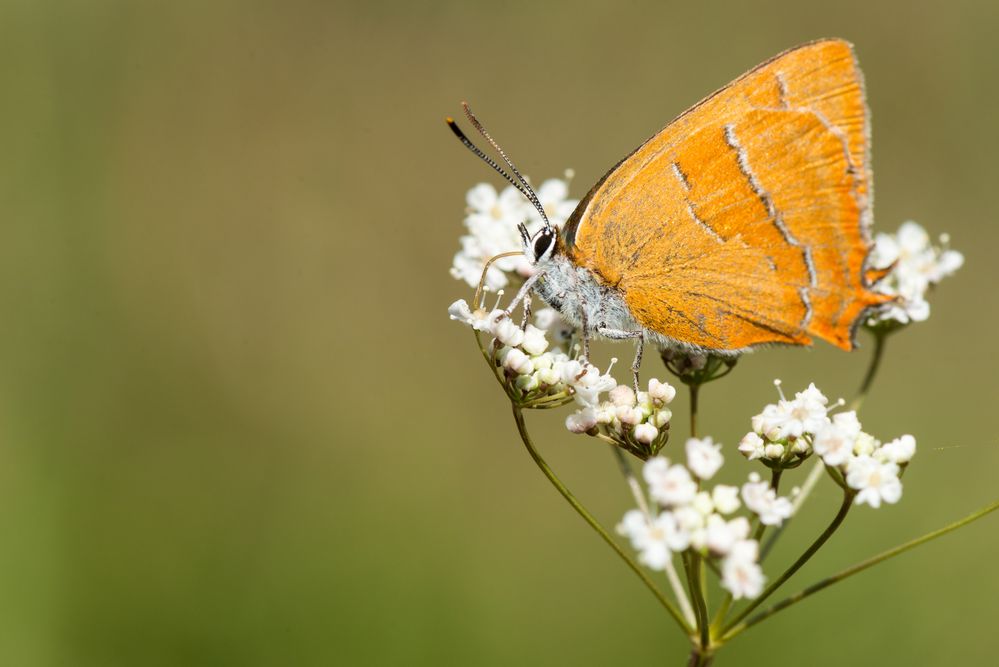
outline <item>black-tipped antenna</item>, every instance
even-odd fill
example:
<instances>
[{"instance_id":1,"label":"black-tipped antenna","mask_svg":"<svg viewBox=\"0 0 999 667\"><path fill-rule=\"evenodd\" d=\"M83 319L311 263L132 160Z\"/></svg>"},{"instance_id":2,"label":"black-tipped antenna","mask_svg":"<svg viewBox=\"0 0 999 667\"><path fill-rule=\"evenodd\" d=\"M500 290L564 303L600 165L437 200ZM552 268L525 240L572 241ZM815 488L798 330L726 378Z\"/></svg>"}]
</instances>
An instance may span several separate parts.
<instances>
[{"instance_id":1,"label":"black-tipped antenna","mask_svg":"<svg viewBox=\"0 0 999 667\"><path fill-rule=\"evenodd\" d=\"M544 211L539 199L530 184L515 166L505 152L491 136L482 124L472 112L467 102L463 101L462 106L466 117L473 126L490 144L499 154L514 174L521 182L529 194L529 198L531 202L539 212L544 220L546 228L551 226Z\"/></svg>"},{"instance_id":2,"label":"black-tipped antenna","mask_svg":"<svg viewBox=\"0 0 999 667\"><path fill-rule=\"evenodd\" d=\"M445 121L457 138L473 153L491 167L527 198L530 203L537 209L543 220L546 229L551 229L551 224L537 196L529 185L501 151L500 151L508 165L512 168L520 179L515 179L508 173L494 160L472 143L451 117L447 117ZM493 146L499 149L489 136L481 130ZM476 121L477 129L482 126Z\"/></svg>"}]
</instances>

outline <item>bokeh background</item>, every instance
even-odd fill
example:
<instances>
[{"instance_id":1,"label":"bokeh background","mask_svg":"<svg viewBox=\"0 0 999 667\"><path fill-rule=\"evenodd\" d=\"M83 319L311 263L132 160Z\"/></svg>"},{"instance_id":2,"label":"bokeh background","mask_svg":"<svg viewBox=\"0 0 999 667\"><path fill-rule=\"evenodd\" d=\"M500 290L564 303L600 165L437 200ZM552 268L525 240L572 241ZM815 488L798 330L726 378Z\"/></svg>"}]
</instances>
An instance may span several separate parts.
<instances>
[{"instance_id":1,"label":"bokeh background","mask_svg":"<svg viewBox=\"0 0 999 667\"><path fill-rule=\"evenodd\" d=\"M623 155L699 98L787 46L837 35L855 42L868 84L873 123L877 227L893 230L908 217L952 236L967 265L932 296L933 317L892 339L881 377L861 417L875 435L914 433L920 447L900 506L856 511L833 540L787 587L788 593L850 563L964 515L999 496L995 411L999 362L993 350L999 319L997 203L999 4L987 2L479 2L50 2L7 0L0 7L0 479L0 664L13 666L682 664L686 643L645 590L551 489L523 451L504 401L464 328L447 320L446 305L471 292L448 276L469 186L495 177L456 143L441 121L468 98L525 172L540 180L574 167L576 197ZM992 664L997 654L997 517L992 517L821 594L739 638L721 653L718 664ZM703 428L732 449L781 376L791 390L813 380L833 396L852 396L871 348L850 355L821 347L756 353L704 394ZM560 413L530 419L546 456L600 518L612 525L629 505L628 494L603 446L564 432ZM788 562L835 511L836 493L824 483L771 562ZM649 354L644 373L663 374ZM597 360L621 352L602 345Z\"/></svg>"}]
</instances>

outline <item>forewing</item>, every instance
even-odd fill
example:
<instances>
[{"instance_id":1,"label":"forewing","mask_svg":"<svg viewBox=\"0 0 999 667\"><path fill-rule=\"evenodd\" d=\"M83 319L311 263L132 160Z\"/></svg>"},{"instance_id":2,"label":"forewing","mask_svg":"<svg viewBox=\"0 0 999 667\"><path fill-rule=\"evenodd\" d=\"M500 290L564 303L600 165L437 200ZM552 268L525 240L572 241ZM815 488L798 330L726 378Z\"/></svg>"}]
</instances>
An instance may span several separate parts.
<instances>
[{"instance_id":1,"label":"forewing","mask_svg":"<svg viewBox=\"0 0 999 667\"><path fill-rule=\"evenodd\" d=\"M870 205L866 110L860 76L848 43L826 40L790 50L757 68L688 111L620 163L584 198L565 230L574 259L620 290L639 323L669 338L716 350L736 350L767 342L807 344L811 333L847 349L851 346L852 327L865 308L884 299L864 287L863 266L869 247L866 231Z\"/></svg>"}]
</instances>

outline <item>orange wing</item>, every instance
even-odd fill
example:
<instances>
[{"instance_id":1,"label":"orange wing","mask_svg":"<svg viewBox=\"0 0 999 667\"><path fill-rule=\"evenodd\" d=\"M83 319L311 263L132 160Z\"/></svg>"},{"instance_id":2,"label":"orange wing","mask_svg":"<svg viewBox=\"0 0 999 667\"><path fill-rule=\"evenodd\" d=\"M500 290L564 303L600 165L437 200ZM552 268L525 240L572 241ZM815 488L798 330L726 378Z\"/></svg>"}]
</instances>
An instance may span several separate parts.
<instances>
[{"instance_id":1,"label":"orange wing","mask_svg":"<svg viewBox=\"0 0 999 667\"><path fill-rule=\"evenodd\" d=\"M565 236L573 260L619 290L639 324L668 338L712 350L733 351L764 343L810 344L812 334L850 350L854 326L866 309L888 299L869 290L863 269L868 254L871 194L868 148L869 123L861 76L849 43L829 39L794 48L757 67L678 117L614 168L588 193L566 225Z\"/></svg>"}]
</instances>

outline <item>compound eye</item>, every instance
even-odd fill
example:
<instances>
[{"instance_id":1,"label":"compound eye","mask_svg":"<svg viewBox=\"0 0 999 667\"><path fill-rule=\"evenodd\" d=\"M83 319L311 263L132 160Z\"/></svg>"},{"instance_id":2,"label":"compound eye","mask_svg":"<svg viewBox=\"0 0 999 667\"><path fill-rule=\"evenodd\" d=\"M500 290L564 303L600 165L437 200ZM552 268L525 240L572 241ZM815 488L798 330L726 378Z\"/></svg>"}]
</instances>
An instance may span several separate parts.
<instances>
[{"instance_id":1,"label":"compound eye","mask_svg":"<svg viewBox=\"0 0 999 667\"><path fill-rule=\"evenodd\" d=\"M534 252L536 260L539 260L547 252L554 242L554 237L552 233L547 231L543 231L538 236L534 243Z\"/></svg>"}]
</instances>

